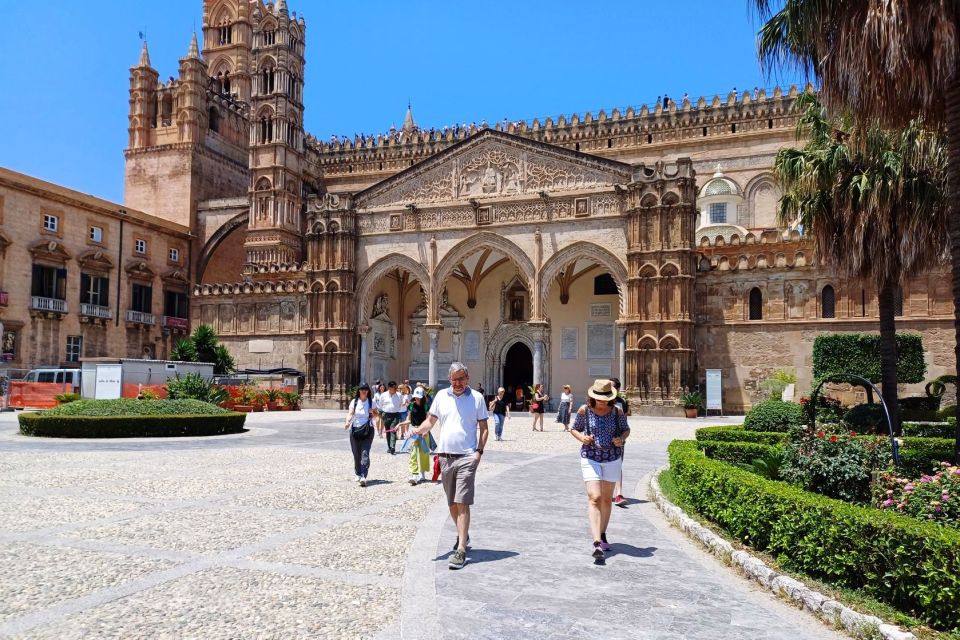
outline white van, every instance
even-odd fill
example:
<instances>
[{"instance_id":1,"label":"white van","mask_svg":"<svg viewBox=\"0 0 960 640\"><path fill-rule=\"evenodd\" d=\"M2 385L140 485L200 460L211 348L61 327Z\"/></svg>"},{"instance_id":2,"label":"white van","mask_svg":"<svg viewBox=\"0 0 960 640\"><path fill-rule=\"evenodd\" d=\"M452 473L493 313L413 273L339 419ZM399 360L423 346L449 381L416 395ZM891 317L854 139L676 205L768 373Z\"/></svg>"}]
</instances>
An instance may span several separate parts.
<instances>
[{"instance_id":1,"label":"white van","mask_svg":"<svg viewBox=\"0 0 960 640\"><path fill-rule=\"evenodd\" d=\"M64 386L66 392L70 392L79 393L80 389L81 373L80 369L43 368L30 370L23 380L25 382L57 383Z\"/></svg>"}]
</instances>

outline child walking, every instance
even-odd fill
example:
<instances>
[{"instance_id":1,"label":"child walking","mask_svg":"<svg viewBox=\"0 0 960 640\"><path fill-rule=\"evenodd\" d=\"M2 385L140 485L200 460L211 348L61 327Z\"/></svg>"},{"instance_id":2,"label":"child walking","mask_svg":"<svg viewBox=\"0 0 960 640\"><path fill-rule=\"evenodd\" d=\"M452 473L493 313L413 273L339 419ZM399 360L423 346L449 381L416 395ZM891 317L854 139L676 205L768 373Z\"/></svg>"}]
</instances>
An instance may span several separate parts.
<instances>
[{"instance_id":1,"label":"child walking","mask_svg":"<svg viewBox=\"0 0 960 640\"><path fill-rule=\"evenodd\" d=\"M430 461L431 437L428 433L426 436L411 435L404 443L404 448L409 447L410 454L409 465L410 474L409 483L415 485L426 480L426 472L431 469ZM424 388L417 387L413 392L410 404L408 406L408 419L397 426L404 427L410 425L416 427L423 423L427 416Z\"/></svg>"}]
</instances>

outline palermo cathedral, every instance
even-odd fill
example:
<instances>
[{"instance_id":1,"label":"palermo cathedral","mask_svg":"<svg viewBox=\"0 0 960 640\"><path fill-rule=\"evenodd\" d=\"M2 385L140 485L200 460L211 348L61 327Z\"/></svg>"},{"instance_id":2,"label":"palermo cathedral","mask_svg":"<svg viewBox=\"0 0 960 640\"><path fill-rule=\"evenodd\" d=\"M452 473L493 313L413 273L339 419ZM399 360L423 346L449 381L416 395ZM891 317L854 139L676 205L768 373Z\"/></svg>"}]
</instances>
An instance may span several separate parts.
<instances>
[{"instance_id":1,"label":"palermo cathedral","mask_svg":"<svg viewBox=\"0 0 960 640\"><path fill-rule=\"evenodd\" d=\"M304 87L308 24L282 0L204 0L202 48L195 37L179 64L179 76L164 82L151 64L146 43L130 75L129 145L126 151L125 210L174 233L185 254L178 266L130 263L125 248L100 269L185 293L187 327L167 320L167 293L142 311L165 318L154 327L130 321L79 322L75 333L102 329L106 337L83 341L83 355L166 355L173 337L200 323L211 324L242 367L295 367L304 373L307 403L338 408L359 380L406 379L444 385L448 363L462 360L487 391L542 383L553 396L569 383L581 401L593 378L619 377L636 413L671 413L683 390L703 386L706 369L721 369L724 410L742 411L758 399L760 382L780 368L798 374L798 393L810 386L812 341L819 332L874 331L877 327L877 293L872 284L845 279L818 261L798 228L778 226L776 207L780 192L771 170L776 151L795 142L795 87L673 101L516 121L463 124L436 130L419 127L409 107L402 125L379 134L319 140L304 131ZM931 376L951 369L952 312L949 274L942 269L911 281L898 295L900 330L922 332ZM24 338L56 334L56 345L36 359L64 361L64 329L47 330L45 322L70 322L72 307L53 320L46 308L14 322ZM79 248L51 258L50 243L34 245L24 259L65 264L69 305L71 273L83 274ZM14 188L0 179L0 195ZM28 361L26 345L16 357Z\"/></svg>"}]
</instances>

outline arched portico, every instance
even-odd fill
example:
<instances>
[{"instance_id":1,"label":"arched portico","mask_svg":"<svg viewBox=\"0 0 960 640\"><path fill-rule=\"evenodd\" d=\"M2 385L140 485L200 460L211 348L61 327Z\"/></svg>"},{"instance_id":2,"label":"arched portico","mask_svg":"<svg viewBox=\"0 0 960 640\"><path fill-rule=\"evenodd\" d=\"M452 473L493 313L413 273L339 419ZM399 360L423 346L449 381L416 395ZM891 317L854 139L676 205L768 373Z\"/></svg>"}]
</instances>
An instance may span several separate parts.
<instances>
[{"instance_id":1,"label":"arched portico","mask_svg":"<svg viewBox=\"0 0 960 640\"><path fill-rule=\"evenodd\" d=\"M584 241L578 241L561 249L552 255L544 264L540 271L540 301L546 301L552 287L560 273L578 260L588 260L596 263L608 271L616 283L619 293L619 305L621 317L626 314L627 285L628 277L626 265L611 252L593 243Z\"/></svg>"}]
</instances>

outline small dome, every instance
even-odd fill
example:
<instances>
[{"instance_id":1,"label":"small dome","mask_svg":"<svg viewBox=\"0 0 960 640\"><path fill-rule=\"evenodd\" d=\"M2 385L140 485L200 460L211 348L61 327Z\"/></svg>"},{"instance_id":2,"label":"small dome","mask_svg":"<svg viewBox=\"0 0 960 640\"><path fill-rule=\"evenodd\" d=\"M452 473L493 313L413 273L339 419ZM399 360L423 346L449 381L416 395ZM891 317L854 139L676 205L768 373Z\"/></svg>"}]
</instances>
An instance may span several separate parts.
<instances>
[{"instance_id":1,"label":"small dome","mask_svg":"<svg viewBox=\"0 0 960 640\"><path fill-rule=\"evenodd\" d=\"M726 178L719 177L711 180L704 188L703 195L708 196L728 195L737 193L736 187Z\"/></svg>"}]
</instances>

